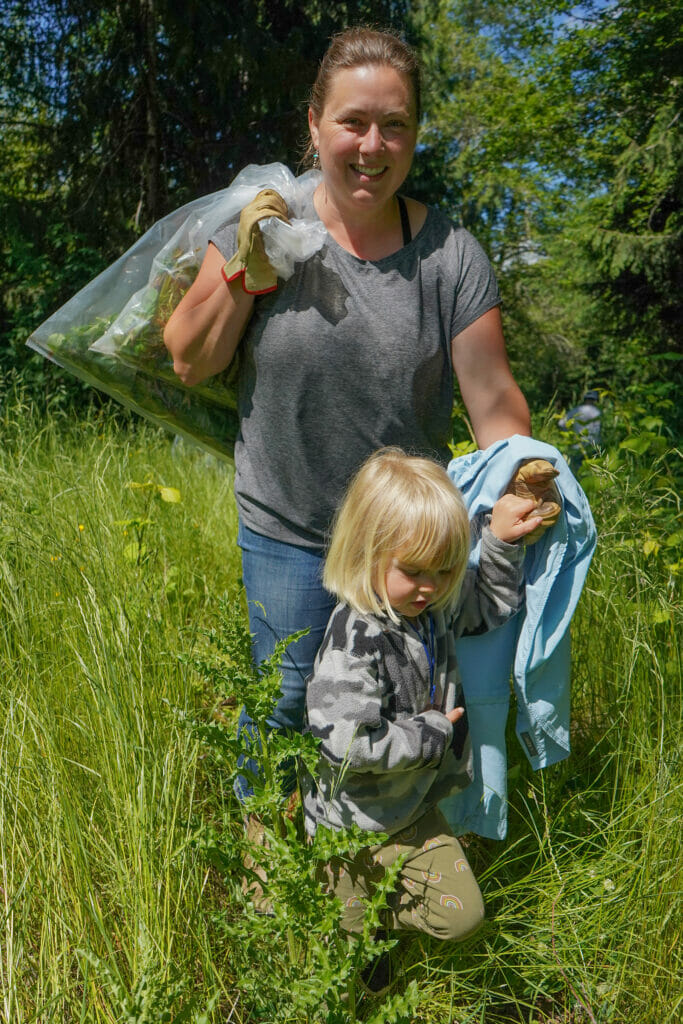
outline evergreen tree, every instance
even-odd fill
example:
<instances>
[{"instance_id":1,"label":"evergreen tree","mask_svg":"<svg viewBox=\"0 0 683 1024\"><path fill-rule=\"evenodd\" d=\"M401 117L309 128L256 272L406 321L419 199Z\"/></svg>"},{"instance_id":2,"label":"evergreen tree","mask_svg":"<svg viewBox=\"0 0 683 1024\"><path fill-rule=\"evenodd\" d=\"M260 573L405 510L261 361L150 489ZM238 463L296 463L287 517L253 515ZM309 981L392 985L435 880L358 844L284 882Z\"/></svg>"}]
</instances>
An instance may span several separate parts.
<instances>
[{"instance_id":1,"label":"evergreen tree","mask_svg":"<svg viewBox=\"0 0 683 1024\"><path fill-rule=\"evenodd\" d=\"M0 247L0 330L6 339L0 350L0 369L24 360L23 341L37 324L133 242L135 237L166 213L191 199L226 186L245 164L282 161L295 168L301 155L308 92L331 34L359 21L403 26L408 4L391 0L354 0L332 5L315 0L246 0L238 4L222 0L122 0L104 6L91 0L6 0L0 15L0 214L6 226Z\"/></svg>"}]
</instances>

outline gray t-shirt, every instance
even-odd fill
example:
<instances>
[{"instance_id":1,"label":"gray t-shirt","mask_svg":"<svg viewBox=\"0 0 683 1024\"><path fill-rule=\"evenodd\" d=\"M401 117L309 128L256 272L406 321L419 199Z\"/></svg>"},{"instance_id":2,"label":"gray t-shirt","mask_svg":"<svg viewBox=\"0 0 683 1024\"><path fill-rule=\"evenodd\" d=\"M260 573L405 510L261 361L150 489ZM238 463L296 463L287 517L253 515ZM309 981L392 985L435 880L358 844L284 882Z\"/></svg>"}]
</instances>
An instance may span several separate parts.
<instances>
[{"instance_id":1,"label":"gray t-shirt","mask_svg":"<svg viewBox=\"0 0 683 1024\"><path fill-rule=\"evenodd\" d=\"M424 226L410 243L383 260L369 261L352 256L330 237L319 253L297 266L292 277L270 294L258 297L240 348L239 395L240 432L235 447L235 492L240 517L247 527L266 536L307 547L323 547L332 516L352 475L372 452L386 445L399 445L410 453L432 457L445 464L449 460L453 398L450 340L500 301L493 270L479 243L464 229L456 227L446 216L430 207ZM236 224L230 224L218 230L212 240L227 260L235 252Z\"/></svg>"}]
</instances>

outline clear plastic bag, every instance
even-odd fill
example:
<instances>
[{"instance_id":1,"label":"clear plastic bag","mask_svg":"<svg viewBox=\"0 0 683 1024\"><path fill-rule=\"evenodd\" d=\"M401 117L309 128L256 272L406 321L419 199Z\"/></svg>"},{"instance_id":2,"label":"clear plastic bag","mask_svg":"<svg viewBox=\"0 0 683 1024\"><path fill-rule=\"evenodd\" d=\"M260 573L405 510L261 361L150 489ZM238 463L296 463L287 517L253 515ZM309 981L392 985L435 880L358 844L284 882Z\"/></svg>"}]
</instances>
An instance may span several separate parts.
<instances>
[{"instance_id":1,"label":"clear plastic bag","mask_svg":"<svg viewBox=\"0 0 683 1024\"><path fill-rule=\"evenodd\" d=\"M282 280L291 277L296 263L308 259L323 246L327 234L321 222L302 216L321 175L313 171L296 178L283 163L245 166L228 188L188 203L156 223L130 249L53 314L27 340L28 346L152 421L221 457L231 458L238 429L236 386L238 355L224 372L190 389L174 374L172 362L163 343L163 329L170 315L195 278L212 235L224 224L237 219L243 207L263 188L273 188L283 196L290 210L290 226L272 217L260 222L268 257Z\"/></svg>"}]
</instances>

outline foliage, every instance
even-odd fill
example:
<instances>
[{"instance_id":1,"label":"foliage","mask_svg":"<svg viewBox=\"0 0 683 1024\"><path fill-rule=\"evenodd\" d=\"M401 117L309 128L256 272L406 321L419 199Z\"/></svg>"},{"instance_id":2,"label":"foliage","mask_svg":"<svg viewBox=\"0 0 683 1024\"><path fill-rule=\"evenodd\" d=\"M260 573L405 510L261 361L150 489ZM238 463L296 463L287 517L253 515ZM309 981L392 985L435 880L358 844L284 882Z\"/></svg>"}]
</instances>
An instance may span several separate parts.
<instances>
[{"instance_id":1,"label":"foliage","mask_svg":"<svg viewBox=\"0 0 683 1024\"><path fill-rule=\"evenodd\" d=\"M591 5L591 18L580 32L562 42L555 59L558 77L575 81L576 118L587 138L576 179L589 182L563 232L564 252L555 247L552 254L572 293L582 300L575 322L592 367L591 378L615 389L647 383L655 377L666 381L677 368L665 358L680 352L682 343L680 294L683 281L683 224L681 207L683 154L679 126L683 86L680 71L683 43L680 32L680 3L662 8L629 2L606 7ZM683 425L676 408L668 420L679 433ZM647 361L653 356L665 357L659 364Z\"/></svg>"},{"instance_id":2,"label":"foliage","mask_svg":"<svg viewBox=\"0 0 683 1024\"><path fill-rule=\"evenodd\" d=\"M144 229L184 202L226 186L245 164L281 161L295 167L300 159L306 97L329 36L350 22L370 20L397 24L403 19L408 5L392 0L354 0L332 5L316 1L252 0L227 8L223 0L127 0L106 8L87 0L8 0L0 13L0 216L4 227L0 250L0 371L18 365L37 390L55 382L22 347L30 331L129 246Z\"/></svg>"},{"instance_id":3,"label":"foliage","mask_svg":"<svg viewBox=\"0 0 683 1024\"><path fill-rule=\"evenodd\" d=\"M318 742L311 736L269 731L267 724L281 685L280 661L287 646L303 634L295 634L277 646L272 656L255 669L251 660L251 641L238 603L219 601L218 627L198 633L205 653L188 660L218 699L212 723L195 722L194 727L212 758L212 769L232 785L240 774L253 788L253 794L238 811L233 805L223 809L223 817L201 825L196 836L206 857L220 872L233 906L230 915L217 914L213 925L230 943L237 970L236 986L243 1002L257 1018L275 1022L295 1019L334 1022L354 1021L363 995L355 990L358 971L375 955L395 945L395 940L374 940L379 911L393 887L398 866L388 873L368 904L363 935L347 936L338 928L341 906L324 891L321 880L323 866L333 857L352 858L368 841L368 835L357 829L337 835L321 828L312 840L305 835L300 804L291 798L291 767L293 762L315 774ZM408 1022L417 1001L417 986L413 982L404 992L394 993L377 1010L364 1013L362 1020ZM220 710L231 705L244 705L257 730L253 741L235 735L235 723ZM276 987L263 986L263 966L265 959L279 979ZM259 823L255 834L244 828L242 813ZM265 903L271 913L262 913Z\"/></svg>"},{"instance_id":4,"label":"foliage","mask_svg":"<svg viewBox=\"0 0 683 1024\"><path fill-rule=\"evenodd\" d=\"M0 882L4 912L0 959L2 1020L87 1021L184 1019L199 1024L214 990L212 968L185 945L186 934L194 934L200 947L210 941L199 912L204 884L202 866L190 844L189 807L205 798L198 783L198 750L178 719L197 703L197 681L176 668L181 632L207 613L215 586L236 587L235 516L230 496L231 478L194 460L171 458L168 440L143 428L127 436L113 420L96 415L77 424L58 409L43 422L21 395L8 396L0 412L3 448L0 458L0 671L3 677L0 808Z\"/></svg>"},{"instance_id":5,"label":"foliage","mask_svg":"<svg viewBox=\"0 0 683 1024\"><path fill-rule=\"evenodd\" d=\"M286 818L279 786L265 786L262 795L275 918L257 917L241 884L247 842L231 785L238 753L230 695L264 700L278 680L275 665L260 674L254 690L240 589L232 479L225 469L143 425L122 423L95 412L77 421L57 406L46 419L20 394L12 394L0 410L0 670L3 680L0 749L0 893L4 912L0 943L0 1019L51 1022L173 1021L205 1024L352 1019L340 990L372 948L362 939L350 957L335 930L336 906L314 886L315 864L330 852L303 843L299 814ZM484 892L488 921L469 942L453 946L423 937L405 937L394 951L403 977L390 1002L355 999L358 1018L429 1024L486 1020L488 1024L571 1022L671 1024L680 1016L681 932L680 892L681 742L681 460L667 433L668 406L656 390L642 395L602 395L604 449L579 470L597 522L600 543L573 624L572 757L540 774L531 772L509 723L510 834L505 844L467 836L467 854ZM566 446L551 408L536 424L538 435ZM275 777L292 750L268 745Z\"/></svg>"},{"instance_id":6,"label":"foliage","mask_svg":"<svg viewBox=\"0 0 683 1024\"><path fill-rule=\"evenodd\" d=\"M0 248L0 369L16 369L36 395L64 391L69 377L25 350L22 342L43 319L125 249L143 229L174 206L225 185L248 161L298 163L307 92L330 33L358 20L397 25L416 41L425 64L424 123L408 192L442 207L480 239L494 262L502 294L512 368L532 407L542 409L551 397L567 404L589 385L615 389L667 378L673 366L646 356L669 356L681 349L681 63L681 0L664 6L632 0L502 3L498 0L421 0L415 4L364 1L324 6L317 0L250 1L230 12L229 31L215 32L225 21L224 4L145 0L119 4L115 12L74 0L11 1L2 11L0 41L0 210L7 226ZM84 399L82 386L71 382L77 402Z\"/></svg>"},{"instance_id":7,"label":"foliage","mask_svg":"<svg viewBox=\"0 0 683 1024\"><path fill-rule=\"evenodd\" d=\"M553 395L568 403L590 384L618 389L643 381L667 378L669 365L645 363L645 356L680 352L682 274L681 179L682 158L680 124L683 51L680 1L669 5L617 2L501 4L495 0L423 0L415 17L425 56L427 79L426 114L416 172L416 191L425 198L437 196L442 206L481 240L495 264L502 291L507 336L514 372L533 408L542 408Z\"/></svg>"},{"instance_id":8,"label":"foliage","mask_svg":"<svg viewBox=\"0 0 683 1024\"><path fill-rule=\"evenodd\" d=\"M0 14L0 213L4 228L0 251L0 670L3 682L0 746L0 891L4 912L0 957L1 1020L161 1021L348 1020L351 1013L418 1024L586 1021L672 1024L680 1014L681 622L680 438L681 152L681 4L472 0L323 4L251 0L226 14L226 4L141 0L104 9L84 0L10 0ZM406 985L387 1005L354 1004L353 976L372 948L368 935L349 951L334 934L335 907L315 886L315 867L330 851L304 844L299 817L284 817L277 777L298 747L265 742L273 770L261 796L276 918L257 917L242 890L242 853L252 854L230 786L238 750L228 698L261 693L245 661L244 613L221 615L215 595L240 593L230 473L123 414L104 413L53 366L23 351L27 334L167 210L224 184L244 162L280 159L295 167L306 92L330 31L362 18L403 25L420 43L426 66L425 119L410 192L442 206L483 241L499 273L514 372L532 403L537 435L568 450L574 439L558 432L556 407L569 405L588 384L601 387L604 447L578 471L598 523L600 543L573 627L573 757L533 776L509 735L511 834L504 846L472 838L468 851L488 904L488 920L478 937L456 949L413 937L398 949ZM263 688L277 685L274 665L257 678ZM461 452L468 448L466 419L456 427ZM30 390L13 393L17 374Z\"/></svg>"}]
</instances>

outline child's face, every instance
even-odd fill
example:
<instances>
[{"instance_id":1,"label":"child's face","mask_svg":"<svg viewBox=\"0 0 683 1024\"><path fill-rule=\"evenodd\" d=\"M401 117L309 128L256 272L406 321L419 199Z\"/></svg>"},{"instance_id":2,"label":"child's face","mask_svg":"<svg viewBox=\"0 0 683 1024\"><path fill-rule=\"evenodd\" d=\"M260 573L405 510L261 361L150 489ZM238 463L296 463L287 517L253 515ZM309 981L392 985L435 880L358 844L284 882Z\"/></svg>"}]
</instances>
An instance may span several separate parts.
<instances>
[{"instance_id":1,"label":"child's face","mask_svg":"<svg viewBox=\"0 0 683 1024\"><path fill-rule=\"evenodd\" d=\"M411 619L415 618L441 598L451 583L453 570L426 568L403 561L399 556L393 556L385 573L385 586L389 604L399 614Z\"/></svg>"}]
</instances>

